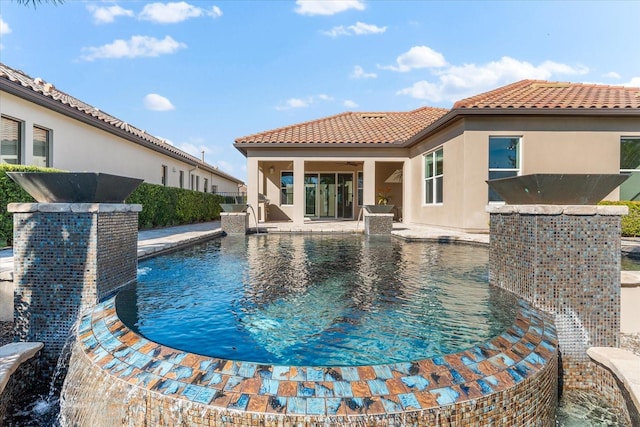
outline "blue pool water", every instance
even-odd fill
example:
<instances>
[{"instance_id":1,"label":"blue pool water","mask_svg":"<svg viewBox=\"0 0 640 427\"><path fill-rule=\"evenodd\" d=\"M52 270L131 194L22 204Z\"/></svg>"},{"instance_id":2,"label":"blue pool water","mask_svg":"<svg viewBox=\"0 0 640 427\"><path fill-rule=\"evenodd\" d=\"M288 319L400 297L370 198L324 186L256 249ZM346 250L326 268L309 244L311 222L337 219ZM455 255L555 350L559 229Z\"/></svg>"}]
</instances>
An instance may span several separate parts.
<instances>
[{"instance_id":1,"label":"blue pool water","mask_svg":"<svg viewBox=\"0 0 640 427\"><path fill-rule=\"evenodd\" d=\"M118 316L131 328L151 340L185 351L216 357L267 364L328 366L363 365L415 360L459 351L499 335L514 323L517 302L512 295L488 285L487 268L488 250L481 247L447 244L409 243L388 237L285 235L228 236L189 249L141 262L137 285L123 290L117 297Z\"/></svg>"}]
</instances>

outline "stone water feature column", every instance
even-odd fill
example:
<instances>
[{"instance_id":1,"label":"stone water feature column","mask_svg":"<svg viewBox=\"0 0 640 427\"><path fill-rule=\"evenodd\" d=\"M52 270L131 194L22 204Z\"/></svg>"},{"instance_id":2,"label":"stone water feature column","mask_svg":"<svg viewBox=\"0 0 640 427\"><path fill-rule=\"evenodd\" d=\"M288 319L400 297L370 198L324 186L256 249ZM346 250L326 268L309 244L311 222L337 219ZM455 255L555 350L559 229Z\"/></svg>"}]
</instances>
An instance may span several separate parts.
<instances>
[{"instance_id":1,"label":"stone water feature column","mask_svg":"<svg viewBox=\"0 0 640 427\"><path fill-rule=\"evenodd\" d=\"M249 228L249 212L221 212L221 230L227 234L246 234Z\"/></svg>"},{"instance_id":2,"label":"stone water feature column","mask_svg":"<svg viewBox=\"0 0 640 427\"><path fill-rule=\"evenodd\" d=\"M44 343L42 358L45 379L51 375L76 322L84 310L91 307L121 287L137 279L137 238L138 214L142 209L142 205L122 203L143 180L101 173L79 172L11 172L6 174L29 193L38 203L10 203L7 210L14 214L13 256L14 260L14 339L18 341L34 341Z\"/></svg>"},{"instance_id":3,"label":"stone water feature column","mask_svg":"<svg viewBox=\"0 0 640 427\"><path fill-rule=\"evenodd\" d=\"M628 212L625 206L570 205L489 205L487 209L490 214L490 232L489 279L492 284L513 292L541 309L554 315L557 329L561 361L561 379L565 388L591 388L596 386L598 380L586 351L590 347L618 347L620 328L620 226L621 216Z\"/></svg>"},{"instance_id":4,"label":"stone water feature column","mask_svg":"<svg viewBox=\"0 0 640 427\"><path fill-rule=\"evenodd\" d=\"M62 350L71 329L82 311L92 306L121 287L136 280L137 270L137 239L138 213L142 209L141 205L101 203L29 203L25 204L10 204L7 209L14 214L14 272L15 336L18 341L39 341L45 344L43 354L46 362L55 364Z\"/></svg>"}]
</instances>

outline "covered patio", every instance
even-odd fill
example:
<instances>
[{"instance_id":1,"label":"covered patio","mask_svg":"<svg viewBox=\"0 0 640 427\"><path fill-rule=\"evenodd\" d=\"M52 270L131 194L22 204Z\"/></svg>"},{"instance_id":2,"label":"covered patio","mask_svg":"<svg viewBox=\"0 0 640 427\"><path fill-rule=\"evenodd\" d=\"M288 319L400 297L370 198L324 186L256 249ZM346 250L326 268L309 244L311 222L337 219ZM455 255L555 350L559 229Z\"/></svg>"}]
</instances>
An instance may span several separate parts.
<instances>
[{"instance_id":1,"label":"covered patio","mask_svg":"<svg viewBox=\"0 0 640 427\"><path fill-rule=\"evenodd\" d=\"M254 227L256 219L259 223L288 221L297 224L312 220L335 221L356 220L361 216L364 205L385 204L393 205L394 220L402 221L404 161L385 158L359 158L349 157L318 160L301 157L289 157L259 158L249 157L248 182L255 185L248 185L248 202L256 211L256 218L251 218Z\"/></svg>"}]
</instances>

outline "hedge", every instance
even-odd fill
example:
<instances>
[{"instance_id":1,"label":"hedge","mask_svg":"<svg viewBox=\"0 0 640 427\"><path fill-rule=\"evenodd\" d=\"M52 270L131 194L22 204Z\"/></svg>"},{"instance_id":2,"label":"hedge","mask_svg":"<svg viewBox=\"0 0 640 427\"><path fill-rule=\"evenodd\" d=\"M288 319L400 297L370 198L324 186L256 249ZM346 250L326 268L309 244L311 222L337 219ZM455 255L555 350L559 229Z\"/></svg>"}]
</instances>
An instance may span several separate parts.
<instances>
[{"instance_id":1,"label":"hedge","mask_svg":"<svg viewBox=\"0 0 640 427\"><path fill-rule=\"evenodd\" d=\"M220 203L224 203L224 197L219 195L169 187L154 184L142 183L125 202L143 204L143 210L139 214L139 229L194 223L213 220L220 217ZM0 215L0 248L4 244L11 244L13 236L13 215L7 212L7 205L14 202L23 203L33 203L34 199L5 174L8 172L54 172L60 170L30 166L0 164Z\"/></svg>"},{"instance_id":2,"label":"hedge","mask_svg":"<svg viewBox=\"0 0 640 427\"><path fill-rule=\"evenodd\" d=\"M640 201L604 201L599 204L606 205L615 205L626 206L630 209L628 215L622 217L621 224L622 232L622 236L627 237L640 237Z\"/></svg>"}]
</instances>

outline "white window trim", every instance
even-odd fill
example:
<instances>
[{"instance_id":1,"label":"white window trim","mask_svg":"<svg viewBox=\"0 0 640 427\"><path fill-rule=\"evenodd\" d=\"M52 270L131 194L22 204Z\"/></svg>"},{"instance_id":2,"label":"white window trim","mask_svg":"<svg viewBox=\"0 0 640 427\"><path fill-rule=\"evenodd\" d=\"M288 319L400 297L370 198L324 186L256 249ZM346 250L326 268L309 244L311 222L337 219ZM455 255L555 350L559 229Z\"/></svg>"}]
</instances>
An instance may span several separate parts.
<instances>
[{"instance_id":1,"label":"white window trim","mask_svg":"<svg viewBox=\"0 0 640 427\"><path fill-rule=\"evenodd\" d=\"M295 197L293 203L282 203L282 176L284 172L289 173L289 171L292 175L293 178L294 176L294 171L292 170L281 170L280 173L280 181L279 190L280 196L279 200L280 202L280 206L294 206L295 204ZM294 186L295 184L295 177L294 179Z\"/></svg>"},{"instance_id":2,"label":"white window trim","mask_svg":"<svg viewBox=\"0 0 640 427\"><path fill-rule=\"evenodd\" d=\"M435 170L435 155L438 151L442 150L443 156L443 170L444 168L444 146L442 145L438 147L427 153L423 154L423 160L422 164L423 168L422 203L422 206L425 207L442 206L444 203L444 173L427 178L426 175L426 160L427 156L434 156L434 172ZM436 178L441 177L443 178L442 202L426 202L426 191L427 181L430 179L434 196L438 196L436 194ZM435 201L438 197L434 197Z\"/></svg>"},{"instance_id":3,"label":"white window trim","mask_svg":"<svg viewBox=\"0 0 640 427\"><path fill-rule=\"evenodd\" d=\"M522 135L489 135L487 141L487 147L489 150L490 144L490 138L519 138L518 149L518 160L519 168L488 168L487 179L489 179L489 173L492 172L509 171L513 171L517 172L516 176L522 175L524 143L523 142L524 139ZM488 204L493 205L503 205L506 203L503 201L488 201ZM488 192L487 197L488 199Z\"/></svg>"}]
</instances>

